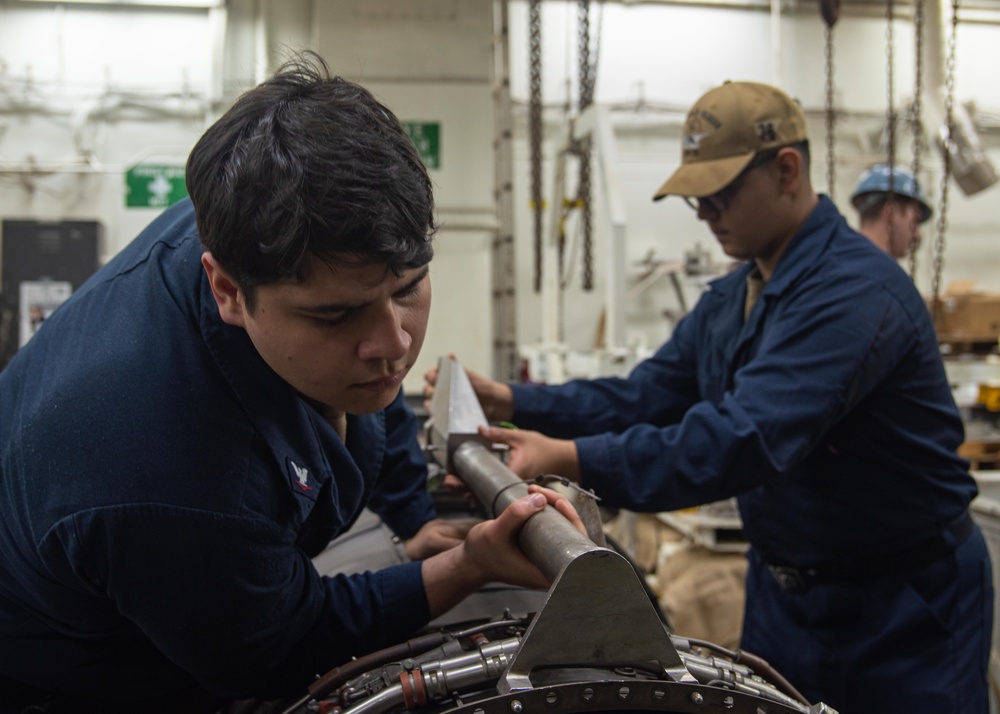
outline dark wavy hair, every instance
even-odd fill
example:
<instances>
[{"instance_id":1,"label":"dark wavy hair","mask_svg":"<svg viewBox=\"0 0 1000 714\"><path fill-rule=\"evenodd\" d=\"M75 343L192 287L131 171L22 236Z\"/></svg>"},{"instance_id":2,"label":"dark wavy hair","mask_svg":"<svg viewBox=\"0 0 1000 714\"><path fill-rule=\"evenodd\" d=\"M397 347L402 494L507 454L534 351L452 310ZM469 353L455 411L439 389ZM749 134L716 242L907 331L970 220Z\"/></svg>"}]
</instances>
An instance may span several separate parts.
<instances>
[{"instance_id":1,"label":"dark wavy hair","mask_svg":"<svg viewBox=\"0 0 1000 714\"><path fill-rule=\"evenodd\" d=\"M427 264L433 256L432 238L435 232L433 192L429 176L413 144L395 115L361 86L332 75L324 60L314 53L302 53L283 65L270 79L242 95L229 110L204 133L191 152L185 173L202 243L241 286L252 311L256 287L289 278L305 280L312 255L332 267L353 264L381 263L394 273Z\"/></svg>"}]
</instances>

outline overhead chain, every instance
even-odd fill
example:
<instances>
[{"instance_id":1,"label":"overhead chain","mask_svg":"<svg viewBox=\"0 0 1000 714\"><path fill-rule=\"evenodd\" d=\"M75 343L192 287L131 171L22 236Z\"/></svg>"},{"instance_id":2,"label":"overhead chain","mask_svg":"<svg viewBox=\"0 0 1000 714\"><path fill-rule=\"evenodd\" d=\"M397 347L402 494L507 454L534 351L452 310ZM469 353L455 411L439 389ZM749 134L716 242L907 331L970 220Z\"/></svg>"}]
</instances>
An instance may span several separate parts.
<instances>
[{"instance_id":1,"label":"overhead chain","mask_svg":"<svg viewBox=\"0 0 1000 714\"><path fill-rule=\"evenodd\" d=\"M888 183L887 200L891 202L894 194L894 183L896 140L896 116L894 98L894 0L886 0L886 116L886 160L888 167ZM888 239L891 246L894 242L894 232L895 226L893 221L888 221Z\"/></svg>"},{"instance_id":2,"label":"overhead chain","mask_svg":"<svg viewBox=\"0 0 1000 714\"><path fill-rule=\"evenodd\" d=\"M834 101L834 85L833 80L834 70L833 23L827 23L825 30L825 118L826 170L827 192L831 201L835 201L835 180L836 176L835 161L835 131L836 115Z\"/></svg>"},{"instance_id":3,"label":"overhead chain","mask_svg":"<svg viewBox=\"0 0 1000 714\"><path fill-rule=\"evenodd\" d=\"M513 185L512 122L510 87L509 4L502 0L494 0L491 26L492 32L491 45L492 59L490 77L493 95L493 112L494 134L493 145L494 171L493 194L497 223L496 231L492 235L491 260L492 316L493 320L492 353L493 376L498 379L516 381L523 378L518 342L516 299L517 295L517 267L515 257L515 213Z\"/></svg>"},{"instance_id":4,"label":"overhead chain","mask_svg":"<svg viewBox=\"0 0 1000 714\"><path fill-rule=\"evenodd\" d=\"M594 75L590 57L590 0L578 0L577 6L578 14L578 60L579 82L579 108L581 112L593 103L594 87Z\"/></svg>"},{"instance_id":5,"label":"overhead chain","mask_svg":"<svg viewBox=\"0 0 1000 714\"><path fill-rule=\"evenodd\" d=\"M541 0L529 0L529 51L530 69L529 126L531 196L531 207L533 219L534 275L534 289L536 293L541 291L543 269L543 213L544 209L542 190L542 115Z\"/></svg>"},{"instance_id":6,"label":"overhead chain","mask_svg":"<svg viewBox=\"0 0 1000 714\"><path fill-rule=\"evenodd\" d=\"M897 120L894 101L894 0L886 0L886 60L887 64L886 81L887 102L886 107L886 155L889 168L889 189L890 199L893 192L893 175L895 167L896 139L896 126Z\"/></svg>"},{"instance_id":7,"label":"overhead chain","mask_svg":"<svg viewBox=\"0 0 1000 714\"><path fill-rule=\"evenodd\" d=\"M923 69L924 4L923 0L914 0L913 18L914 16L915 68L914 93L911 107L910 120L912 143L912 162L911 167L914 178L919 182L919 178L924 141L922 117ZM917 246L913 246L909 254L909 271L912 279L916 282L917 272Z\"/></svg>"},{"instance_id":8,"label":"overhead chain","mask_svg":"<svg viewBox=\"0 0 1000 714\"><path fill-rule=\"evenodd\" d=\"M948 190L951 173L952 152L954 148L954 106L956 41L959 16L959 0L952 0L952 20L947 45L945 86L946 90L945 101L945 122L946 134L943 155L943 167L940 185L940 196L938 216L936 226L936 237L933 254L932 299L931 311L936 323L938 318L940 299L940 284L943 262L948 205Z\"/></svg>"},{"instance_id":9,"label":"overhead chain","mask_svg":"<svg viewBox=\"0 0 1000 714\"><path fill-rule=\"evenodd\" d=\"M581 220L583 235L583 263L582 286L585 291L593 290L592 192L591 163L591 140L588 138L581 142L579 149L579 182L577 199L581 207ZM593 102L594 88L594 71L590 59L590 22L589 18L590 0L578 0L578 57L579 79L579 112L585 111Z\"/></svg>"}]
</instances>

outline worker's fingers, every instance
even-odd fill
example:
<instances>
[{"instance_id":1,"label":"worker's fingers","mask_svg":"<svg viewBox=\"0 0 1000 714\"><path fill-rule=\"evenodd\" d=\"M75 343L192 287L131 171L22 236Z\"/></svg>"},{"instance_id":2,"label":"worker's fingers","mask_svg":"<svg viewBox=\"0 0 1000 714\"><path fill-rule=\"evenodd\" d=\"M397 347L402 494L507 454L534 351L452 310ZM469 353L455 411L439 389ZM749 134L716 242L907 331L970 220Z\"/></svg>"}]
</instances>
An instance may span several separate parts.
<instances>
[{"instance_id":1,"label":"worker's fingers","mask_svg":"<svg viewBox=\"0 0 1000 714\"><path fill-rule=\"evenodd\" d=\"M521 586L542 589L549 587L550 581L527 559L516 542L518 533L528 519L545 509L548 504L548 499L544 494L534 493L516 500L492 521L495 538L506 544L506 548L494 548L489 555L490 567L501 572L504 581Z\"/></svg>"},{"instance_id":2,"label":"worker's fingers","mask_svg":"<svg viewBox=\"0 0 1000 714\"><path fill-rule=\"evenodd\" d=\"M463 541L472 527L481 521L477 519L449 519L437 518L425 523L414 536L403 541L404 551L413 560L418 560L426 558L455 546Z\"/></svg>"},{"instance_id":3,"label":"worker's fingers","mask_svg":"<svg viewBox=\"0 0 1000 714\"><path fill-rule=\"evenodd\" d=\"M467 492L468 488L464 481L458 476L450 473L445 475L441 485L445 490L460 492Z\"/></svg>"},{"instance_id":4,"label":"worker's fingers","mask_svg":"<svg viewBox=\"0 0 1000 714\"><path fill-rule=\"evenodd\" d=\"M537 484L530 484L528 488L530 494L540 493L546 496L548 504L552 506L576 528L582 534L587 535L586 528L575 507L570 500L565 494L549 489Z\"/></svg>"},{"instance_id":5,"label":"worker's fingers","mask_svg":"<svg viewBox=\"0 0 1000 714\"><path fill-rule=\"evenodd\" d=\"M508 511L513 511L508 520L513 517L514 521L506 525L519 528L529 517L542 510L550 503L549 498L545 493L535 492L514 501L508 507L498 518L502 518Z\"/></svg>"},{"instance_id":6,"label":"worker's fingers","mask_svg":"<svg viewBox=\"0 0 1000 714\"><path fill-rule=\"evenodd\" d=\"M493 443L512 445L519 444L521 440L519 430L492 426L481 425L478 430L481 435Z\"/></svg>"},{"instance_id":7,"label":"worker's fingers","mask_svg":"<svg viewBox=\"0 0 1000 714\"><path fill-rule=\"evenodd\" d=\"M550 464L547 458L547 445L555 442L536 431L480 426L479 433L494 444L506 444L509 448L507 463L508 468L523 478L530 479L541 473L561 473Z\"/></svg>"}]
</instances>

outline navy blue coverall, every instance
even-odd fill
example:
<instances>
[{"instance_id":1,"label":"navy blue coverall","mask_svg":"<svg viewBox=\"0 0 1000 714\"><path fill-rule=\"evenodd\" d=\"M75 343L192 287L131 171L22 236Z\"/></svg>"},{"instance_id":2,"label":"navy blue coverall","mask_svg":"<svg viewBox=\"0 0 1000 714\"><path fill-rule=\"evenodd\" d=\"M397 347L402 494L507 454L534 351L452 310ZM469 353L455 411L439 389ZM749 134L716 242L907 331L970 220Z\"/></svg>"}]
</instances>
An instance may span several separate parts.
<instances>
[{"instance_id":1,"label":"navy blue coverall","mask_svg":"<svg viewBox=\"0 0 1000 714\"><path fill-rule=\"evenodd\" d=\"M436 514L426 487L426 465L416 440L417 423L401 396L383 412L349 418L345 444L322 416L262 361L244 331L223 323L203 270L192 205L186 200L167 210L50 317L0 375L0 677L86 701L153 701L203 689L221 698L277 697L304 692L312 677L365 652L396 643L426 623L429 614L418 562L348 577L319 577L310 559L369 506L401 537L408 538Z\"/></svg>"},{"instance_id":2,"label":"navy blue coverall","mask_svg":"<svg viewBox=\"0 0 1000 714\"><path fill-rule=\"evenodd\" d=\"M978 488L956 450L965 435L946 377L929 311L906 273L889 257L848 226L828 197L821 201L795 235L746 320L743 308L752 262L713 283L691 313L680 322L670 340L626 378L597 379L544 387L513 385L516 425L576 441L583 486L593 489L607 504L639 511L672 510L737 496L750 552L743 648L764 657L813 701L823 701L846 714L912 712L968 714L987 711L986 675L993 606L990 562L982 535L970 522L967 509ZM780 566L785 588L767 566Z\"/></svg>"}]
</instances>

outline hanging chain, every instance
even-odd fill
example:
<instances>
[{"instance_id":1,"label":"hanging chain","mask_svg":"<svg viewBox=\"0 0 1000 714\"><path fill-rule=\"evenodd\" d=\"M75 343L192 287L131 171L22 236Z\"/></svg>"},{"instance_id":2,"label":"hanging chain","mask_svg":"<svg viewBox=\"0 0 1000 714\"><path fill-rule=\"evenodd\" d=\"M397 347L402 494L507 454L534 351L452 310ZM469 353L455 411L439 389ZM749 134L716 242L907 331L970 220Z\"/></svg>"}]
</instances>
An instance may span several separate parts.
<instances>
[{"instance_id":1,"label":"hanging chain","mask_svg":"<svg viewBox=\"0 0 1000 714\"><path fill-rule=\"evenodd\" d=\"M895 167L896 137L896 113L894 103L894 0L887 0L886 21L886 60L887 64L886 81L887 102L886 107L886 153L889 170L889 189L890 199L893 192L893 174Z\"/></svg>"},{"instance_id":2,"label":"hanging chain","mask_svg":"<svg viewBox=\"0 0 1000 714\"><path fill-rule=\"evenodd\" d=\"M954 122L953 118L954 104L956 42L959 10L959 0L952 0L952 22L947 44L946 66L945 127L946 134L943 155L943 167L940 188L940 197L938 217L936 225L936 239L934 247L932 286L932 315L936 323L939 310L940 296L940 284L943 262L948 205L948 190L951 171L952 152L954 148Z\"/></svg>"},{"instance_id":3,"label":"hanging chain","mask_svg":"<svg viewBox=\"0 0 1000 714\"><path fill-rule=\"evenodd\" d=\"M833 79L834 71L833 24L827 24L825 30L825 112L826 170L827 192L831 201L835 201L835 124L836 116L834 104L834 86Z\"/></svg>"},{"instance_id":4,"label":"hanging chain","mask_svg":"<svg viewBox=\"0 0 1000 714\"><path fill-rule=\"evenodd\" d=\"M537 294L542 288L543 241L542 152L542 91L541 58L541 0L531 0L529 6L529 49L530 71L529 125L531 188L531 206L533 214L534 282L534 289Z\"/></svg>"},{"instance_id":5,"label":"hanging chain","mask_svg":"<svg viewBox=\"0 0 1000 714\"><path fill-rule=\"evenodd\" d=\"M886 62L887 66L886 75L886 160L888 167L888 179L887 202L891 202L894 195L894 182L896 139L896 115L894 103L894 0L887 0L886 9ZM894 243L894 221L889 221L887 226L889 246Z\"/></svg>"},{"instance_id":6,"label":"hanging chain","mask_svg":"<svg viewBox=\"0 0 1000 714\"><path fill-rule=\"evenodd\" d=\"M915 179L919 182L924 139L923 135L922 112L923 66L924 6L923 0L914 0L915 75L914 90L910 120L912 143L912 173ZM917 272L917 246L910 249L909 258L909 271L912 279L916 282Z\"/></svg>"},{"instance_id":7,"label":"hanging chain","mask_svg":"<svg viewBox=\"0 0 1000 714\"><path fill-rule=\"evenodd\" d=\"M582 286L585 291L593 290L593 267L591 162L591 142L589 138L581 142L579 157L580 162L579 173L578 202L580 206L583 235L583 263ZM579 108L581 112L593 103L594 80L590 56L589 0L578 0L578 48L579 88Z\"/></svg>"},{"instance_id":8,"label":"hanging chain","mask_svg":"<svg viewBox=\"0 0 1000 714\"><path fill-rule=\"evenodd\" d=\"M590 0L578 0L578 51L579 93L579 110L584 110L593 102L594 86L594 80L590 58Z\"/></svg>"}]
</instances>

